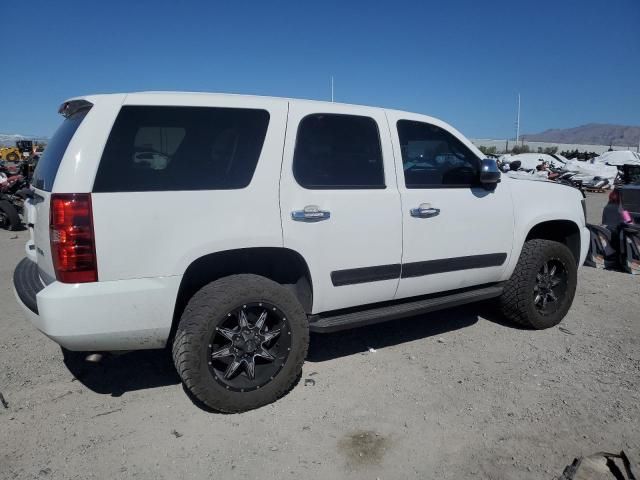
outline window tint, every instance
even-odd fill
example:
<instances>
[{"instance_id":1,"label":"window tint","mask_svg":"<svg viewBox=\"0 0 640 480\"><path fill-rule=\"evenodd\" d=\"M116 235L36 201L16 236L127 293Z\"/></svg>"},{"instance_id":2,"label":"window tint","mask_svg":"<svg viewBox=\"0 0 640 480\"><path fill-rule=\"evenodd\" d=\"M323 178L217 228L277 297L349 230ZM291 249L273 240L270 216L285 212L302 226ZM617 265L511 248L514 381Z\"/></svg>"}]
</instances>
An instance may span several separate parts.
<instances>
[{"instance_id":1,"label":"window tint","mask_svg":"<svg viewBox=\"0 0 640 480\"><path fill-rule=\"evenodd\" d=\"M476 184L479 176L479 160L477 156L449 132L437 126L415 121L401 120L396 123L401 146L405 184L407 188L431 188L444 186L455 187L468 187Z\"/></svg>"},{"instance_id":2,"label":"window tint","mask_svg":"<svg viewBox=\"0 0 640 480\"><path fill-rule=\"evenodd\" d=\"M32 184L35 188L47 191L51 191L56 175L65 152L69 144L77 129L86 115L89 109L84 109L65 119L48 143L45 151L39 160L33 175Z\"/></svg>"},{"instance_id":3,"label":"window tint","mask_svg":"<svg viewBox=\"0 0 640 480\"><path fill-rule=\"evenodd\" d=\"M377 124L373 119L368 117L332 114L313 114L304 118L299 125L293 162L293 172L298 183L305 188L314 189L362 189L385 188L380 140Z\"/></svg>"},{"instance_id":4,"label":"window tint","mask_svg":"<svg viewBox=\"0 0 640 480\"><path fill-rule=\"evenodd\" d=\"M119 113L104 150L94 185L94 192L229 189L244 188L250 183L265 139L270 114L264 110L197 107L125 106Z\"/></svg>"}]
</instances>

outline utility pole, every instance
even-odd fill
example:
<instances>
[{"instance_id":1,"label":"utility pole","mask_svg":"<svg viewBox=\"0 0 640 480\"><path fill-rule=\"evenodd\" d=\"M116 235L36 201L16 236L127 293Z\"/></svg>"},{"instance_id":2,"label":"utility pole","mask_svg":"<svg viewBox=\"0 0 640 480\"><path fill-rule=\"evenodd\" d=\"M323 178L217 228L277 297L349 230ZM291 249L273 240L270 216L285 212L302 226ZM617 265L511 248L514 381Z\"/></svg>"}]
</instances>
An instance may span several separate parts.
<instances>
[{"instance_id":1,"label":"utility pole","mask_svg":"<svg viewBox=\"0 0 640 480\"><path fill-rule=\"evenodd\" d=\"M521 102L520 93L518 93L518 106L517 110L516 129L516 145L519 141L520 123L520 116Z\"/></svg>"},{"instance_id":2,"label":"utility pole","mask_svg":"<svg viewBox=\"0 0 640 480\"><path fill-rule=\"evenodd\" d=\"M330 80L331 86L331 101L333 104L334 100L334 78L335 77L331 76L331 82Z\"/></svg>"}]
</instances>

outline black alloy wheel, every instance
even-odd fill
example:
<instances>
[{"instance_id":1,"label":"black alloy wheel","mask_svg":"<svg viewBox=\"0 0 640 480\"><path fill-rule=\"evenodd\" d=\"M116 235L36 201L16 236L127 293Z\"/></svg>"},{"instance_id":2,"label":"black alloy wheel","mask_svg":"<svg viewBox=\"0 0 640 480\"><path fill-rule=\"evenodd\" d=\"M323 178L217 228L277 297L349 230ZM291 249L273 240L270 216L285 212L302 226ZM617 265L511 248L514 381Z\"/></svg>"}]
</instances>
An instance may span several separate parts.
<instances>
[{"instance_id":1,"label":"black alloy wheel","mask_svg":"<svg viewBox=\"0 0 640 480\"><path fill-rule=\"evenodd\" d=\"M529 328L540 329L550 328L560 323L570 309L576 292L578 255L573 253L566 245L555 241L543 239L533 239L525 242L513 274L504 286L502 295L498 298L498 305L503 315L509 320Z\"/></svg>"},{"instance_id":2,"label":"black alloy wheel","mask_svg":"<svg viewBox=\"0 0 640 480\"><path fill-rule=\"evenodd\" d=\"M536 276L536 280L533 293L535 306L542 315L549 315L557 311L567 291L568 275L563 263L558 258L551 258L545 262Z\"/></svg>"},{"instance_id":3,"label":"black alloy wheel","mask_svg":"<svg viewBox=\"0 0 640 480\"><path fill-rule=\"evenodd\" d=\"M236 274L216 280L204 286L189 299L178 324L172 348L174 363L184 385L194 397L211 409L224 412L242 412L271 403L287 393L297 382L300 377L309 342L308 315L291 289L264 277L253 274Z\"/></svg>"},{"instance_id":4,"label":"black alloy wheel","mask_svg":"<svg viewBox=\"0 0 640 480\"><path fill-rule=\"evenodd\" d=\"M209 369L214 379L226 388L234 391L245 392L258 389L272 380L285 364L291 350L291 329L283 312L269 302L247 303L227 313L227 318L217 326L208 347Z\"/></svg>"}]
</instances>

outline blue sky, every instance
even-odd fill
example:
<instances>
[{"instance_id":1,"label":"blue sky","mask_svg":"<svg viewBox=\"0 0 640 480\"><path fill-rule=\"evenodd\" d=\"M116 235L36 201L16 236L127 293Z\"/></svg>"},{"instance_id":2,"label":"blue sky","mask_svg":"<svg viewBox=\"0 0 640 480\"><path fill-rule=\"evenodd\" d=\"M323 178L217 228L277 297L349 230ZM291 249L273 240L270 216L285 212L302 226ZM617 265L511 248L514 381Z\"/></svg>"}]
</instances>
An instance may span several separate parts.
<instances>
[{"instance_id":1,"label":"blue sky","mask_svg":"<svg viewBox=\"0 0 640 480\"><path fill-rule=\"evenodd\" d=\"M341 1L181 2L117 0L91 2L3 0L2 17L11 20L11 33L5 28L2 37L2 73L0 77L0 132L51 135L59 122L56 109L63 99L82 94L145 90L194 90L329 99L329 75L335 76L336 101L390 107L430 114L450 122L468 136L501 138L514 135L516 93L522 93L522 132L533 133L548 128L564 128L592 122L640 125L640 0L561 0L485 1L471 0L425 1Z\"/></svg>"}]
</instances>

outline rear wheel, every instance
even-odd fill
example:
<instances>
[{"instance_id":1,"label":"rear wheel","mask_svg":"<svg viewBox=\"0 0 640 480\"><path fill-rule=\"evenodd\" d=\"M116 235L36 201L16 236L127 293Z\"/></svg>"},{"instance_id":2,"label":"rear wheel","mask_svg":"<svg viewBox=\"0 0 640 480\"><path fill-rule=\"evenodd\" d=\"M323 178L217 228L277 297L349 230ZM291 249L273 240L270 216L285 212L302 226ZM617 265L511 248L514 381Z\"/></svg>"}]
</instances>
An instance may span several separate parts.
<instances>
[{"instance_id":1,"label":"rear wheel","mask_svg":"<svg viewBox=\"0 0 640 480\"><path fill-rule=\"evenodd\" d=\"M3 199L0 203L0 227L5 228L9 230L16 230L20 228L21 222L19 214L15 206Z\"/></svg>"},{"instance_id":2,"label":"rear wheel","mask_svg":"<svg viewBox=\"0 0 640 480\"><path fill-rule=\"evenodd\" d=\"M198 399L211 408L226 412L238 412L252 409L273 402L289 390L299 376L307 352L309 336L306 314L297 299L287 289L268 279L255 275L234 275L211 283L200 290L191 298L180 320L173 345L173 359L179 374L188 390Z\"/></svg>"},{"instance_id":3,"label":"rear wheel","mask_svg":"<svg viewBox=\"0 0 640 480\"><path fill-rule=\"evenodd\" d=\"M14 152L11 152L6 155L6 160L8 161L15 162L19 160L19 155Z\"/></svg>"},{"instance_id":4,"label":"rear wheel","mask_svg":"<svg viewBox=\"0 0 640 480\"><path fill-rule=\"evenodd\" d=\"M527 327L538 329L548 328L558 324L565 316L571 306L575 293L577 281L577 268L576 261L571 252L565 245L555 241L537 239L526 242L524 246L514 273L507 283L499 300L502 313L510 320Z\"/></svg>"}]
</instances>

